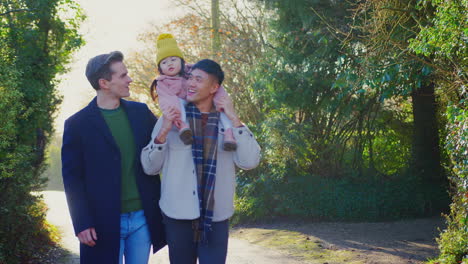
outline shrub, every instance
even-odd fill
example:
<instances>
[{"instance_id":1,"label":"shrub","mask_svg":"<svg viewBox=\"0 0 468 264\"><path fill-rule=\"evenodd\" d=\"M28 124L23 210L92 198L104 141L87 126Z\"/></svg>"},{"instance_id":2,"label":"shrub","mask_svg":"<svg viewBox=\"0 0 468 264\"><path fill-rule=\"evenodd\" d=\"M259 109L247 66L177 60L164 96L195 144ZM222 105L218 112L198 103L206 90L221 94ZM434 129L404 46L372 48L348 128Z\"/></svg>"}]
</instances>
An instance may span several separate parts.
<instances>
[{"instance_id":1,"label":"shrub","mask_svg":"<svg viewBox=\"0 0 468 264\"><path fill-rule=\"evenodd\" d=\"M388 220L437 214L446 208L449 203L449 198L444 186L436 186L424 183L416 178L408 176L401 176L390 179L385 178L365 177L361 179L339 178L325 178L314 175L291 176L287 178L276 178L262 172L258 177L239 177L236 204L236 213L235 222L243 222L263 220L279 217L307 218L317 220L362 221L371 221Z\"/></svg>"},{"instance_id":2,"label":"shrub","mask_svg":"<svg viewBox=\"0 0 468 264\"><path fill-rule=\"evenodd\" d=\"M44 185L45 179L40 176L45 167L44 154L47 143L53 132L53 116L61 100L56 91L56 76L66 71L65 67L74 51L83 43L77 31L82 18L81 11L74 1L50 0L34 1L14 0L0 6L0 138L0 263L44 263L38 259L55 240L56 236L45 220L46 210L41 197L33 195Z\"/></svg>"},{"instance_id":3,"label":"shrub","mask_svg":"<svg viewBox=\"0 0 468 264\"><path fill-rule=\"evenodd\" d=\"M452 174L451 180L453 185L452 192L452 201L450 214L446 216L447 228L441 234L437 241L439 245L440 252L440 256L431 263L449 264L468 263L468 112L465 101L463 99L459 105L450 105L447 111L448 127L449 133L446 140L447 144L446 146L451 158L452 164L451 168Z\"/></svg>"}]
</instances>

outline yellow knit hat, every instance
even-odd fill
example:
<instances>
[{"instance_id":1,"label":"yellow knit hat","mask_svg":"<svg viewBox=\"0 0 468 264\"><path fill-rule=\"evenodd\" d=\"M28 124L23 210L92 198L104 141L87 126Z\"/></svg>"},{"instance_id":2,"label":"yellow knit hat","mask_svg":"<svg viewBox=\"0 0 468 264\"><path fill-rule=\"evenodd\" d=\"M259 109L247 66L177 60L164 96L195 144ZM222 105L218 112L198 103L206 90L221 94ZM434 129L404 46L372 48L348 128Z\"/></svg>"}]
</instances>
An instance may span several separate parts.
<instances>
[{"instance_id":1,"label":"yellow knit hat","mask_svg":"<svg viewBox=\"0 0 468 264\"><path fill-rule=\"evenodd\" d=\"M183 60L183 55L181 50L179 48L175 39L172 34L161 34L158 36L157 43L157 66L164 59L171 56L175 56L179 57Z\"/></svg>"}]
</instances>

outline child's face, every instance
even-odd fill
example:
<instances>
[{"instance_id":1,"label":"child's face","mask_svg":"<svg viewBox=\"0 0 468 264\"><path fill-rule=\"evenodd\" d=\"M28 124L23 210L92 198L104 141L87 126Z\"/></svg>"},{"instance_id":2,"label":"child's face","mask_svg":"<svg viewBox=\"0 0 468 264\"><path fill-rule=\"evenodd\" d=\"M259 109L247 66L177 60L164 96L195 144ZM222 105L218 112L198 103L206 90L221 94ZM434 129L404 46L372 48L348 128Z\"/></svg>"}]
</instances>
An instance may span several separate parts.
<instances>
[{"instance_id":1,"label":"child's face","mask_svg":"<svg viewBox=\"0 0 468 264\"><path fill-rule=\"evenodd\" d=\"M174 76L178 75L181 71L181 60L179 57L175 56L170 56L172 57L168 57L162 60L159 65L161 69L163 74L166 75L170 76Z\"/></svg>"}]
</instances>

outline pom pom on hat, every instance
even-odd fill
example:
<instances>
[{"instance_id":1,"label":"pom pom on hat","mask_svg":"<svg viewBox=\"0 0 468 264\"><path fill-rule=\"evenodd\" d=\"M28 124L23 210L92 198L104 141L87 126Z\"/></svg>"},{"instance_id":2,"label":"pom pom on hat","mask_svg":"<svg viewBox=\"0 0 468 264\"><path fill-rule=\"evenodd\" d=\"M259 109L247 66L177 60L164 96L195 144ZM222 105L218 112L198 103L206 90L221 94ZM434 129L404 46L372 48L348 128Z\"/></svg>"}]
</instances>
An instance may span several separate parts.
<instances>
[{"instance_id":1,"label":"pom pom on hat","mask_svg":"<svg viewBox=\"0 0 468 264\"><path fill-rule=\"evenodd\" d=\"M175 39L172 34L165 33L158 35L157 44L157 64L159 65L160 62L164 59L171 56L175 56L179 57L183 60L183 54L181 50L179 48Z\"/></svg>"},{"instance_id":2,"label":"pom pom on hat","mask_svg":"<svg viewBox=\"0 0 468 264\"><path fill-rule=\"evenodd\" d=\"M159 35L157 39L158 41L164 39L174 38L172 34L167 33L163 33Z\"/></svg>"}]
</instances>

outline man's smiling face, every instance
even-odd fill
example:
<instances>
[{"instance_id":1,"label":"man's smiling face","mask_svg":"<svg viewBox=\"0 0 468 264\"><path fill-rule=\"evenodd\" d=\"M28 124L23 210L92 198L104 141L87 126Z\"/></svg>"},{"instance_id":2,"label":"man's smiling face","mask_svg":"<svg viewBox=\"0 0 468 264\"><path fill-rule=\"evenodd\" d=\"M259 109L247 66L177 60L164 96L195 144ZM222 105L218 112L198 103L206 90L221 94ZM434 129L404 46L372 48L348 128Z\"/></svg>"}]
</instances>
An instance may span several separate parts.
<instances>
[{"instance_id":1,"label":"man's smiling face","mask_svg":"<svg viewBox=\"0 0 468 264\"><path fill-rule=\"evenodd\" d=\"M208 100L213 100L213 97L219 87L219 85L215 77L199 69L194 69L191 73L188 80L187 101L197 104L203 103Z\"/></svg>"}]
</instances>

